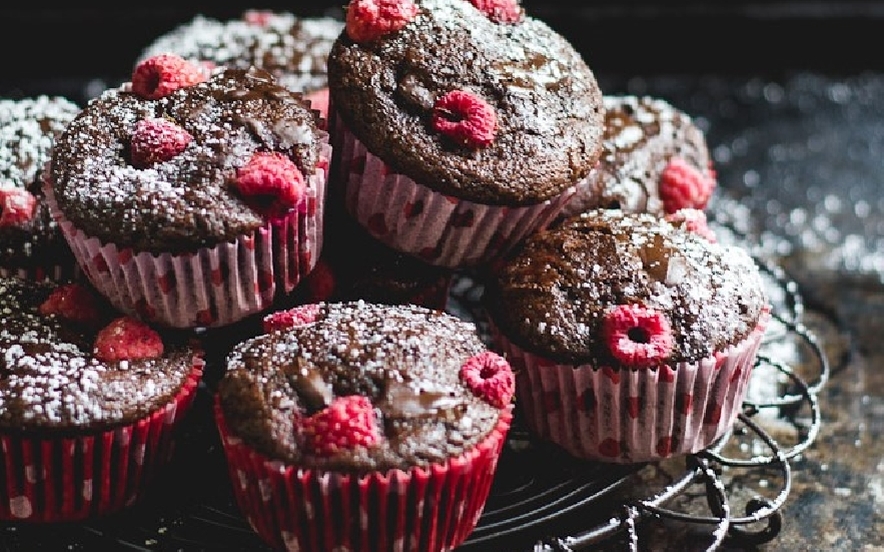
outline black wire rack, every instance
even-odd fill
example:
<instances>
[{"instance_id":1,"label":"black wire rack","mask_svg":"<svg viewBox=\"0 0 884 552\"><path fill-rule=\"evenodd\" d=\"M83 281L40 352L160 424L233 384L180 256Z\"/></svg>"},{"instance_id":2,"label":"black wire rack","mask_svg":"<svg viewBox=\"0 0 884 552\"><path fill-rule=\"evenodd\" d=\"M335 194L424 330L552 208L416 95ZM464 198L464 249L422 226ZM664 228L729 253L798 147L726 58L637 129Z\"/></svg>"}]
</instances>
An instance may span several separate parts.
<instances>
[{"instance_id":1,"label":"black wire rack","mask_svg":"<svg viewBox=\"0 0 884 552\"><path fill-rule=\"evenodd\" d=\"M754 546L775 539L784 521L781 509L791 492L792 461L813 444L821 424L817 395L829 378L829 361L815 334L803 325L804 305L796 286L777 265L756 254L775 309L751 379L746 403L732 429L705 451L665 462L634 465L613 465L574 459L553 445L535 441L522 423L518 410L482 518L459 552L575 552L600 549L637 551L645 548L641 527L676 523L693 529L711 552L728 540ZM226 467L211 415L212 390L222 371L214 371L208 370L187 423L177 441L173 464L144 498L126 511L91 522L45 527L37 525L0 525L0 551L48 550L215 551L269 551L241 516L229 486ZM478 276L458 273L453 281L448 311L474 321L483 337L490 335L482 304L482 287Z\"/></svg>"}]
</instances>

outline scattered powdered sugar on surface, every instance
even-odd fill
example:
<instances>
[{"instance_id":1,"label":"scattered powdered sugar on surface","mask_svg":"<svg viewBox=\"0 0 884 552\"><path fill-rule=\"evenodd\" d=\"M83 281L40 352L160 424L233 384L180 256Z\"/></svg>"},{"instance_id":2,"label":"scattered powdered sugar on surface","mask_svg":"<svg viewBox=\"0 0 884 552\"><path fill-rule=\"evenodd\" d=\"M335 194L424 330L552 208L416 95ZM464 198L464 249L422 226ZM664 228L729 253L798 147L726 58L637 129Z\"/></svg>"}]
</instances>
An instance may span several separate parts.
<instances>
[{"instance_id":1,"label":"scattered powdered sugar on surface","mask_svg":"<svg viewBox=\"0 0 884 552\"><path fill-rule=\"evenodd\" d=\"M725 80L693 96L686 109L707 114L716 123L707 129L722 187L710 206L711 218L737 230L742 240L758 254L776 261L799 283L806 299L838 316L846 326L854 326L862 334L878 331L866 322L881 318L881 307L877 301L857 300L864 292L881 288L884 282L884 182L880 178L880 161L884 156L884 75L868 74L840 80L812 74L800 74L780 83L753 79L728 88ZM869 339L865 342L876 345L881 340ZM727 90L723 98L713 95Z\"/></svg>"},{"instance_id":2,"label":"scattered powdered sugar on surface","mask_svg":"<svg viewBox=\"0 0 884 552\"><path fill-rule=\"evenodd\" d=\"M880 179L880 159L884 157L884 107L879 100L884 93L884 75L867 74L841 80L811 73L801 73L779 80L706 77L702 80L635 77L623 82L602 82L604 91L620 90L677 99L676 106L687 112L707 136L719 184L707 210L711 221L736 232L735 241L780 265L799 282L809 298L835 310L860 307L854 300L840 301L858 287L884 284L884 222L879 214L884 212L884 183Z\"/></svg>"}]
</instances>

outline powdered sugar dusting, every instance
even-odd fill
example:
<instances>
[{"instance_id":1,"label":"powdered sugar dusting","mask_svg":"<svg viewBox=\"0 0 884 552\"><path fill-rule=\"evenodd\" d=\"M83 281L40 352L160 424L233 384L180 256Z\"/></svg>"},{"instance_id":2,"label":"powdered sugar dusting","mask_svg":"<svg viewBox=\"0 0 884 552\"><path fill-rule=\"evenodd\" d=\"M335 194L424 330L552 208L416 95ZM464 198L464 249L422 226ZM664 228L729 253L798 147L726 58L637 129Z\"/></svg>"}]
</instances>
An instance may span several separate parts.
<instances>
[{"instance_id":1,"label":"powdered sugar dusting","mask_svg":"<svg viewBox=\"0 0 884 552\"><path fill-rule=\"evenodd\" d=\"M329 93L334 110L367 148L413 180L431 185L435 191L483 204L529 205L559 196L589 172L599 157L602 130L601 93L593 72L568 41L539 19L528 17L512 25L497 24L469 2L461 0L428 0L420 2L418 14L401 29L365 43L337 40L329 56ZM496 114L495 139L478 153L425 124L435 103L452 90L463 90L487 102Z\"/></svg>"},{"instance_id":2,"label":"powdered sugar dusting","mask_svg":"<svg viewBox=\"0 0 884 552\"><path fill-rule=\"evenodd\" d=\"M128 92L128 82L93 99L58 138L52 161L51 182L60 210L75 226L98 239L142 252L189 251L235 239L264 225L265 219L230 186L236 172L258 151L274 151L288 156L304 176L314 174L319 161L320 142L315 117L299 96L276 83L267 73L256 70L218 70L205 82L180 89L153 101ZM180 153L141 169L132 165L129 154L131 137L139 121L164 117L192 137Z\"/></svg>"},{"instance_id":3,"label":"powdered sugar dusting","mask_svg":"<svg viewBox=\"0 0 884 552\"><path fill-rule=\"evenodd\" d=\"M61 97L38 96L18 100L6 99L0 100L0 187L12 186L22 188L32 188L50 155L50 151L55 138L81 109L73 102Z\"/></svg>"},{"instance_id":4,"label":"powdered sugar dusting","mask_svg":"<svg viewBox=\"0 0 884 552\"><path fill-rule=\"evenodd\" d=\"M489 290L489 301L495 322L509 337L536 353L559 361L612 365L604 342L598 339L600 325L608 309L618 305L639 304L667 315L676 341L669 361L698 361L741 341L755 328L767 299L759 268L745 249L710 242L695 234L676 227L651 214L631 214L613 210L590 211L566 221L560 226L529 237L521 250L499 270Z\"/></svg>"},{"instance_id":5,"label":"powdered sugar dusting","mask_svg":"<svg viewBox=\"0 0 884 552\"><path fill-rule=\"evenodd\" d=\"M603 138L603 149L599 164L590 175L588 185L582 187L563 211L562 218L597 207L617 208L630 212L645 212L663 214L664 206L660 197L659 180L669 161L677 155L691 167L706 175L711 159L704 133L690 115L661 98L652 96L622 95L608 95L604 97L605 111L605 130Z\"/></svg>"},{"instance_id":6,"label":"powdered sugar dusting","mask_svg":"<svg viewBox=\"0 0 884 552\"><path fill-rule=\"evenodd\" d=\"M0 190L13 190L19 194L24 194L37 205L30 216L11 216L12 212L4 212L3 222L0 226L0 274L20 272L29 277L42 277L38 272L51 278L71 272L74 264L66 243L43 201L40 188L55 139L73 119L80 109L75 103L60 96L42 96L0 100Z\"/></svg>"},{"instance_id":7,"label":"powdered sugar dusting","mask_svg":"<svg viewBox=\"0 0 884 552\"><path fill-rule=\"evenodd\" d=\"M486 350L474 324L445 313L411 305L390 306L358 301L322 304L316 322L268 333L237 345L228 357L227 372L218 389L229 421L242 438L271 457L311 466L364 469L403 467L437 461L460 453L483 438L496 424L501 411L475 395L458 376L462 363ZM367 396L379 418L377 426L383 433L380 442L368 449L357 448L344 455L322 458L301 447L298 419L326 408L330 400L351 395Z\"/></svg>"},{"instance_id":8,"label":"powdered sugar dusting","mask_svg":"<svg viewBox=\"0 0 884 552\"><path fill-rule=\"evenodd\" d=\"M192 370L192 353L179 351L163 359L109 363L100 362L93 357L91 351L94 332L80 324L70 324L54 316L43 317L38 311L38 306L50 293L55 285L31 283L16 279L0 279L0 424L1 428L103 426L117 424L145 415L176 393Z\"/></svg>"}]
</instances>

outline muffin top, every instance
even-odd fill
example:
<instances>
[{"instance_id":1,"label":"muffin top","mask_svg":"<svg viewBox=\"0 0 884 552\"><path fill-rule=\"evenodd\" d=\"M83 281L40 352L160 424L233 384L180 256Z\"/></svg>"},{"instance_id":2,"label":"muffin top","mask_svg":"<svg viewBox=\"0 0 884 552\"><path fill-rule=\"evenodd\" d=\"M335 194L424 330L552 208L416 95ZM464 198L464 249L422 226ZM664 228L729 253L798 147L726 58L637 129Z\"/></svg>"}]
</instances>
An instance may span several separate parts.
<instances>
[{"instance_id":1,"label":"muffin top","mask_svg":"<svg viewBox=\"0 0 884 552\"><path fill-rule=\"evenodd\" d=\"M754 330L768 302L757 265L745 250L712 242L694 232L650 214L631 214L616 210L597 210L570 218L559 226L532 235L489 281L485 296L493 322L506 337L522 348L558 362L622 368L643 364L642 359L625 359L615 353L611 338L618 330L639 346L660 344L668 346L652 351L656 365L698 361L739 342Z\"/></svg>"},{"instance_id":2,"label":"muffin top","mask_svg":"<svg viewBox=\"0 0 884 552\"><path fill-rule=\"evenodd\" d=\"M335 113L370 152L384 160L392 169L444 194L484 204L525 205L539 203L562 192L585 177L600 156L603 125L602 96L593 72L570 43L540 20L525 16L520 9L504 22L484 13L467 0L422 0L402 2L401 27L376 37L371 34L375 21L364 21L359 0L353 0L348 8L348 26L333 45L328 62L330 102Z\"/></svg>"},{"instance_id":3,"label":"muffin top","mask_svg":"<svg viewBox=\"0 0 884 552\"><path fill-rule=\"evenodd\" d=\"M161 35L146 47L139 57L140 61L161 53L174 53L186 59L232 68L247 69L253 65L270 72L280 84L294 91L308 93L327 87L327 58L332 44L343 28L343 21L330 17L299 17L287 12L247 10L240 18L222 21L199 14L189 21Z\"/></svg>"},{"instance_id":4,"label":"muffin top","mask_svg":"<svg viewBox=\"0 0 884 552\"><path fill-rule=\"evenodd\" d=\"M343 303L315 303L271 315L266 320L268 332L236 345L228 357L227 370L219 386L219 400L231 431L266 456L303 467L356 472L414 467L442 461L465 453L493 431L504 410L509 408L514 382L508 363L487 349L478 336L474 325L442 312L411 305L392 306L356 301Z\"/></svg>"},{"instance_id":5,"label":"muffin top","mask_svg":"<svg viewBox=\"0 0 884 552\"><path fill-rule=\"evenodd\" d=\"M42 187L45 165L49 159L54 141L80 110L79 106L64 97L43 95L18 99L0 99L0 267L26 267L61 261L66 256L72 258L58 227L52 219L43 198Z\"/></svg>"},{"instance_id":6,"label":"muffin top","mask_svg":"<svg viewBox=\"0 0 884 552\"><path fill-rule=\"evenodd\" d=\"M316 128L316 115L299 95L278 84L269 73L256 69L225 69L208 74L177 56L164 54L147 59L133 72L133 81L105 92L89 102L58 138L49 169L52 189L62 214L89 236L139 251L185 253L221 243L255 231L269 220L304 204L311 178L320 166L320 144L325 133Z\"/></svg>"},{"instance_id":7,"label":"muffin top","mask_svg":"<svg viewBox=\"0 0 884 552\"><path fill-rule=\"evenodd\" d=\"M103 304L91 289L77 283L59 285L47 282L29 282L14 278L0 278L0 427L4 431L43 431L62 432L105 429L134 422L168 403L191 377L197 352L187 345L161 336L145 325L127 317L121 317Z\"/></svg>"},{"instance_id":8,"label":"muffin top","mask_svg":"<svg viewBox=\"0 0 884 552\"><path fill-rule=\"evenodd\" d=\"M661 98L627 95L605 95L604 100L605 109L603 151L598 165L590 175L588 187L575 195L562 211L562 219L595 208L619 209L630 212L644 212L662 215L683 208L704 209L716 184L705 135L689 115ZM681 176L668 174L673 160L681 164Z\"/></svg>"}]
</instances>

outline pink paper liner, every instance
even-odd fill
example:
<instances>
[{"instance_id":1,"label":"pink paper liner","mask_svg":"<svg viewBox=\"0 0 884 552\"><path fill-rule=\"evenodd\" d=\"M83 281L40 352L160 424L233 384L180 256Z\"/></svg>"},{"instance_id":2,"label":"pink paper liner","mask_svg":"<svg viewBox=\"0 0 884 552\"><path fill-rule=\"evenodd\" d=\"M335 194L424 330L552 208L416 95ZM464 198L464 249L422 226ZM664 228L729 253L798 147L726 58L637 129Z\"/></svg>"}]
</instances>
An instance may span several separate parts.
<instances>
[{"instance_id":1,"label":"pink paper liner","mask_svg":"<svg viewBox=\"0 0 884 552\"><path fill-rule=\"evenodd\" d=\"M393 249L415 256L430 264L452 268L476 266L489 263L504 256L529 234L545 227L554 219L576 191L578 185L572 186L557 196L535 205L516 207L482 204L445 195L392 170L384 161L374 155L348 130L330 105L330 124L334 130L332 137L338 158L336 175L347 211L377 239Z\"/></svg>"},{"instance_id":2,"label":"pink paper liner","mask_svg":"<svg viewBox=\"0 0 884 552\"><path fill-rule=\"evenodd\" d=\"M96 289L120 311L165 326L183 328L225 326L270 307L277 295L290 293L302 278L313 269L321 251L328 164L332 152L327 133L322 133L321 166L307 181L307 196L298 207L281 220L270 222L251 234L240 236L233 241L181 254L136 252L129 248L118 248L114 243L104 243L74 226L59 209L50 184L44 186L47 202L73 252L81 269Z\"/></svg>"},{"instance_id":3,"label":"pink paper liner","mask_svg":"<svg viewBox=\"0 0 884 552\"><path fill-rule=\"evenodd\" d=\"M765 309L756 327L742 342L697 363L682 362L673 367L641 370L616 370L586 365L558 364L524 350L507 339L492 322L490 329L493 339L516 373L517 402L525 416L526 424L536 436L559 445L574 457L613 463L633 463L660 460L668 457L697 452L706 448L727 431L742 408L742 403L766 325L770 318L769 309Z\"/></svg>"},{"instance_id":4,"label":"pink paper liner","mask_svg":"<svg viewBox=\"0 0 884 552\"><path fill-rule=\"evenodd\" d=\"M301 469L268 459L245 444L230 431L216 395L215 418L228 464L230 477L237 503L254 530L269 544L279 549L303 552L327 552L333 550L347 550L351 552L378 552L382 551L437 552L451 550L463 542L476 526L486 503L502 448L512 420L511 407L502 411L497 426L483 441L462 456L428 466L360 475Z\"/></svg>"},{"instance_id":5,"label":"pink paper liner","mask_svg":"<svg viewBox=\"0 0 884 552\"><path fill-rule=\"evenodd\" d=\"M191 372L177 394L164 406L147 416L131 424L104 431L64 437L43 437L25 433L0 433L0 446L4 476L0 481L0 520L31 523L67 522L84 520L113 513L129 506L139 499L171 457L175 430L192 405L204 368L202 356L196 356Z\"/></svg>"}]
</instances>

